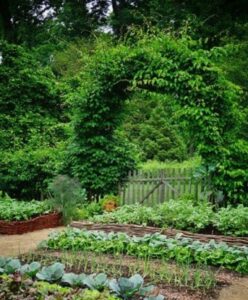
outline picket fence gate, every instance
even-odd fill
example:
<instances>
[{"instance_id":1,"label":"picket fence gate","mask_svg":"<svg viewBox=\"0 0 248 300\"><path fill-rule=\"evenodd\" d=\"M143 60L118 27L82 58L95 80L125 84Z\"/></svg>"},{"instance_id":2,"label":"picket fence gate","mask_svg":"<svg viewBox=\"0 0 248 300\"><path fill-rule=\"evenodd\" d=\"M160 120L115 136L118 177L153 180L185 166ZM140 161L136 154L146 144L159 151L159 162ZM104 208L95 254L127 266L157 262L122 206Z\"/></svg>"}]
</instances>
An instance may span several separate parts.
<instances>
[{"instance_id":1,"label":"picket fence gate","mask_svg":"<svg viewBox=\"0 0 248 300\"><path fill-rule=\"evenodd\" d=\"M207 178L199 179L194 178L194 169L186 168L181 169L177 168L175 169L169 168L171 169L165 169L158 171L151 171L149 172L140 170L129 172L127 179L119 187L119 195L121 200L121 204L130 204L139 203L151 206L161 203L170 199L175 199L185 194L192 194L195 200L200 200L208 183Z\"/></svg>"}]
</instances>

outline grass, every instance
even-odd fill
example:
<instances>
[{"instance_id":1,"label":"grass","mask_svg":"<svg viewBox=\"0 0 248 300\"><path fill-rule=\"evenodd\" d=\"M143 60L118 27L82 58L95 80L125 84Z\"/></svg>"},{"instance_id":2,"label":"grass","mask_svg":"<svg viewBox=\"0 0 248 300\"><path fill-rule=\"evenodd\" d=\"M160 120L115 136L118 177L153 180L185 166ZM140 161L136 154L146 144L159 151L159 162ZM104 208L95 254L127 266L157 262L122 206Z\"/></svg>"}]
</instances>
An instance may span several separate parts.
<instances>
[{"instance_id":1,"label":"grass","mask_svg":"<svg viewBox=\"0 0 248 300\"><path fill-rule=\"evenodd\" d=\"M161 162L154 160L148 161L139 165L139 169L143 170L144 171L151 171L149 172L155 171L169 169L177 169L186 168L186 169L190 168L194 169L200 165L201 163L201 157L200 159L199 155L188 160L182 161L184 162L173 161Z\"/></svg>"}]
</instances>

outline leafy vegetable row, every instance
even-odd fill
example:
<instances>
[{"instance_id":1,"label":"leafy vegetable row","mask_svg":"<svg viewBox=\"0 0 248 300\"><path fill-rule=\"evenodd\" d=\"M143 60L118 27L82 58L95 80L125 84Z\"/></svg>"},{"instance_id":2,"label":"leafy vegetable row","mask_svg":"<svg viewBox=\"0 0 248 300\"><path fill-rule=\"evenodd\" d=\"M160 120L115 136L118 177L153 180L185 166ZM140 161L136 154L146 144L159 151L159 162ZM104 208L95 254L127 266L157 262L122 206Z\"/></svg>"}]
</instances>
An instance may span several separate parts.
<instances>
[{"instance_id":1,"label":"leafy vegetable row","mask_svg":"<svg viewBox=\"0 0 248 300\"><path fill-rule=\"evenodd\" d=\"M46 201L35 201L35 200L27 202L23 201L18 201L11 199L4 199L4 200L0 198L0 220L11 221L16 221L27 220L33 217L51 212L51 209Z\"/></svg>"},{"instance_id":2,"label":"leafy vegetable row","mask_svg":"<svg viewBox=\"0 0 248 300\"><path fill-rule=\"evenodd\" d=\"M125 300L132 299L136 296L142 297L145 300L162 300L165 298L161 295L155 296L150 296L154 289L154 286L150 285L148 286L144 284L144 280L140 274L136 274L129 278L122 277L118 279L111 279L110 281L105 273L87 275L85 274L65 273L65 266L62 264L57 262L49 266L43 267L41 269L41 264L38 262L33 262L29 264L21 265L21 262L17 259L6 258L0 257L0 274L11 274L19 272L23 275L25 275L33 279L35 278L39 280L54 283L56 282L67 286L83 288L88 288L92 290L103 291L108 288L113 294Z\"/></svg>"},{"instance_id":3,"label":"leafy vegetable row","mask_svg":"<svg viewBox=\"0 0 248 300\"><path fill-rule=\"evenodd\" d=\"M137 224L142 225L147 225L161 227L171 227L183 230L189 230L193 232L198 232L210 226L219 232L226 235L244 236L248 235L248 208L241 205L235 208L230 206L226 208L222 208L218 211L214 212L209 202L203 201L196 203L190 199L184 197L180 200L171 200L154 207L146 207L138 204L132 205L125 205L110 213L105 213L101 215L93 216L90 220L94 222L101 223Z\"/></svg>"},{"instance_id":4,"label":"leafy vegetable row","mask_svg":"<svg viewBox=\"0 0 248 300\"><path fill-rule=\"evenodd\" d=\"M248 247L230 247L224 243L217 243L213 240L208 243L203 243L187 238L183 238L178 235L174 238L169 238L158 233L152 234L148 234L143 237L131 237L124 233L107 233L99 231L85 231L77 229L71 229L69 228L61 232L56 232L50 235L49 239L41 244L41 247L46 247L50 249L62 250L91 251L101 253L121 253L141 257L161 258L169 260L172 259L180 263L196 263L217 266L221 266L242 273L248 273Z\"/></svg>"}]
</instances>

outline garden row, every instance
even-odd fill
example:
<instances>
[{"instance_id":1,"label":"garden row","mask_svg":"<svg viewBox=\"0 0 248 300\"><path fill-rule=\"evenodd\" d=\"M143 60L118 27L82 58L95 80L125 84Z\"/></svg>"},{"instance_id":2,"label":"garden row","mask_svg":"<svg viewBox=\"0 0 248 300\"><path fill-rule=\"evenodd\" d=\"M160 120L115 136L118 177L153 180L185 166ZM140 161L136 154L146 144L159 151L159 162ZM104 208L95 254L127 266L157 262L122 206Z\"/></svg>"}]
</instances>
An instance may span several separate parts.
<instances>
[{"instance_id":1,"label":"garden row","mask_svg":"<svg viewBox=\"0 0 248 300\"><path fill-rule=\"evenodd\" d=\"M91 299L112 300L122 299L126 300L131 299L158 300L162 300L165 298L161 295L152 295L155 289L154 285L145 285L143 277L137 274L129 278L122 277L118 279L108 279L107 275L103 273L87 275L83 273L79 274L71 273L65 273L65 266L57 262L49 266L45 266L41 268L41 264L35 261L29 264L21 264L20 259L0 258L0 273L4 275L0 275L0 293L1 299L9 299L18 295L18 299L25 299L20 297L20 293L23 296L33 294L34 299L47 299L46 296L52 293L56 294L57 299L87 300ZM32 293L30 293L30 286L33 288ZM37 284L36 280L42 281ZM57 297L59 292L61 297ZM60 288L64 285L66 288ZM72 289L73 287L76 291Z\"/></svg>"},{"instance_id":2,"label":"garden row","mask_svg":"<svg viewBox=\"0 0 248 300\"><path fill-rule=\"evenodd\" d=\"M125 205L112 212L106 212L96 215L100 212L96 208L96 204L93 204L81 211L81 219L86 218L95 223L101 223L108 224L112 223L121 224L133 224L166 228L170 227L181 230L187 230L192 232L211 233L238 236L248 236L248 208L241 205L234 207L229 206L215 211L210 203L206 201L195 202L187 197L176 200L171 200L155 207L148 207L140 204L130 205Z\"/></svg>"},{"instance_id":3,"label":"garden row","mask_svg":"<svg viewBox=\"0 0 248 300\"><path fill-rule=\"evenodd\" d=\"M56 232L51 235L48 240L41 243L41 248L56 250L90 251L99 253L126 254L132 256L147 258L162 258L166 260L174 260L179 263L192 263L222 267L239 272L244 274L248 274L248 248L244 246L242 247L230 247L224 243L217 243L213 240L208 243L203 243L187 238L183 238L179 235L174 238L169 238L158 233L152 234L148 234L142 237L130 236L124 233L108 233L95 231L85 231L77 229L71 229L69 228L61 232Z\"/></svg>"}]
</instances>

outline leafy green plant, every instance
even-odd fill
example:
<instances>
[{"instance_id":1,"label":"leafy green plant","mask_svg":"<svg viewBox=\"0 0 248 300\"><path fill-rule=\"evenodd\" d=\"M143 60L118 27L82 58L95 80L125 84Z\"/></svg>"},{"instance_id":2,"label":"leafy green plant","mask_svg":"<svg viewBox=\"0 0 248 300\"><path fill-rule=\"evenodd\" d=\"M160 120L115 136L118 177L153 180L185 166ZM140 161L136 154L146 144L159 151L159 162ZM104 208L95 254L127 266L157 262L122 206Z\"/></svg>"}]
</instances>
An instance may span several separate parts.
<instances>
[{"instance_id":1,"label":"leafy green plant","mask_svg":"<svg viewBox=\"0 0 248 300\"><path fill-rule=\"evenodd\" d=\"M84 284L91 289L94 290L102 291L108 284L108 280L106 274L102 273L98 274L93 274L86 277L84 281Z\"/></svg>"},{"instance_id":2,"label":"leafy green plant","mask_svg":"<svg viewBox=\"0 0 248 300\"><path fill-rule=\"evenodd\" d=\"M124 224L128 223L133 224L147 225L161 227L172 227L180 229L190 230L194 232L197 232L211 224L214 215L211 205L206 201L200 201L196 204L191 197L183 197L180 199L167 201L160 205L153 207L146 207L139 204L122 206L112 213L105 213L101 215L90 218L90 220L100 223L115 223Z\"/></svg>"},{"instance_id":3,"label":"leafy green plant","mask_svg":"<svg viewBox=\"0 0 248 300\"><path fill-rule=\"evenodd\" d=\"M63 277L64 273L64 265L60 263L55 263L50 266L46 267L43 267L42 270L37 273L36 276L39 280L51 282L57 281L61 279Z\"/></svg>"},{"instance_id":4,"label":"leafy green plant","mask_svg":"<svg viewBox=\"0 0 248 300\"><path fill-rule=\"evenodd\" d=\"M50 185L49 188L52 194L52 198L50 200L51 206L58 211L62 212L64 223L67 224L71 221L73 217L76 213L76 209L78 205L83 204L86 199L86 195L85 191L77 180L69 177L65 175L58 175L53 181Z\"/></svg>"},{"instance_id":5,"label":"leafy green plant","mask_svg":"<svg viewBox=\"0 0 248 300\"><path fill-rule=\"evenodd\" d=\"M71 290L71 289L67 287L63 287L57 284L41 281L36 281L34 284L34 288L36 288L39 295L42 295L43 297L47 297L48 295L55 294L62 297L62 296L66 296Z\"/></svg>"},{"instance_id":6,"label":"leafy green plant","mask_svg":"<svg viewBox=\"0 0 248 300\"><path fill-rule=\"evenodd\" d=\"M33 263L22 265L24 266L21 266L20 270L21 274L25 274L32 278L36 276L36 275L40 269L41 268L41 264L38 262L31 262Z\"/></svg>"},{"instance_id":7,"label":"leafy green plant","mask_svg":"<svg viewBox=\"0 0 248 300\"><path fill-rule=\"evenodd\" d=\"M84 286L85 284L84 282L87 276L84 274L78 274L80 275L73 273L65 273L62 278L61 281L63 283L65 283L71 286L71 287Z\"/></svg>"},{"instance_id":8,"label":"leafy green plant","mask_svg":"<svg viewBox=\"0 0 248 300\"><path fill-rule=\"evenodd\" d=\"M248 207L244 207L243 205L238 205L236 208L234 207L229 206L225 208L222 208L215 214L213 223L218 230L222 233L227 235L246 236L248 235Z\"/></svg>"},{"instance_id":9,"label":"leafy green plant","mask_svg":"<svg viewBox=\"0 0 248 300\"><path fill-rule=\"evenodd\" d=\"M21 266L20 261L15 259L6 258L0 260L2 266L7 267L7 269L4 269L4 274L0 276L0 290L3 279L6 284L3 292L14 292L8 288L11 284L16 286L15 294L25 292L29 295L30 291L27 287L32 288L32 294L40 298L40 296L45 298L49 295L56 295L57 299L88 300L96 299L107 300L115 300L119 299L109 293L112 292L120 296L123 300L133 299L133 295L138 295L139 299L152 300L161 300L165 298L160 295L156 297L149 296L149 293L153 290L154 286L144 286L144 280L141 276L137 274L129 278L122 277L117 280L113 279L109 281L106 274L103 273L87 275L83 274L68 273L64 273L64 265L60 263L55 263L47 267L43 267L41 271L36 274L36 278L43 281L34 282L34 279L29 281L27 285L23 284L19 273L14 274L11 278L7 275L8 270L8 264L12 262L12 268L17 261L19 266L18 271L21 270L21 273L28 274L32 277L40 266L40 264L36 262L32 262ZM62 287L58 284L67 284L77 289ZM87 286L90 290L81 288Z\"/></svg>"},{"instance_id":10,"label":"leafy green plant","mask_svg":"<svg viewBox=\"0 0 248 300\"><path fill-rule=\"evenodd\" d=\"M179 235L174 238L169 238L158 233L152 234L148 234L143 237L129 236L123 233L112 233L84 231L77 229L68 229L52 236L47 240L46 245L47 249L62 250L67 250L72 249L75 251L91 251L99 253L121 253L134 256L157 258L172 259L179 263L196 263L217 266L221 266L242 273L248 274L248 247L231 247L224 243L217 243L213 240L208 243L202 243L188 238L184 238Z\"/></svg>"},{"instance_id":11,"label":"leafy green plant","mask_svg":"<svg viewBox=\"0 0 248 300\"><path fill-rule=\"evenodd\" d=\"M13 199L1 199L0 197L0 220L11 221L18 221L27 220L38 215L50 213L52 211L47 201L35 201L35 200L27 202L25 201L17 201Z\"/></svg>"},{"instance_id":12,"label":"leafy green plant","mask_svg":"<svg viewBox=\"0 0 248 300\"><path fill-rule=\"evenodd\" d=\"M85 220L96 215L99 215L103 213L103 211L101 203L94 201L91 202L86 202L85 204L81 205L80 204L76 210L76 212L74 218L76 220Z\"/></svg>"},{"instance_id":13,"label":"leafy green plant","mask_svg":"<svg viewBox=\"0 0 248 300\"><path fill-rule=\"evenodd\" d=\"M154 288L154 286L148 286L144 287L144 279L138 274L136 274L129 278L124 278L122 277L118 279L119 280L114 279L109 282L109 286L112 291L118 296L125 300L130 299L131 299L136 295L144 296L145 295L150 293ZM164 299L164 297L160 295L158 298L154 297L154 300ZM144 298L151 300L150 296L149 298Z\"/></svg>"},{"instance_id":14,"label":"leafy green plant","mask_svg":"<svg viewBox=\"0 0 248 300\"><path fill-rule=\"evenodd\" d=\"M20 260L18 259L8 259L5 264L4 267L4 273L10 274L15 273L15 272L20 270L21 266Z\"/></svg>"}]
</instances>

